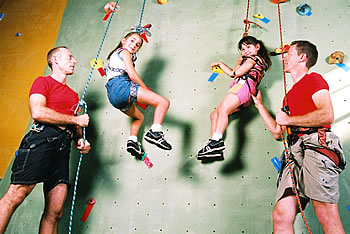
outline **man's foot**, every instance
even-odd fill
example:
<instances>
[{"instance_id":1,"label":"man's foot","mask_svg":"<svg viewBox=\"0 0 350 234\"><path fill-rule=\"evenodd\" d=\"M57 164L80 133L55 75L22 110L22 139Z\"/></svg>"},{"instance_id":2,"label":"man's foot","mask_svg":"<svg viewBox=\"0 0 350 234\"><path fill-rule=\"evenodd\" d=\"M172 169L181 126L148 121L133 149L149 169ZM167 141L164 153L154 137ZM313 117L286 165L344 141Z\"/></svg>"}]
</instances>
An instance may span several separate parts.
<instances>
[{"instance_id":1,"label":"man's foot","mask_svg":"<svg viewBox=\"0 0 350 234\"><path fill-rule=\"evenodd\" d=\"M220 156L222 152L225 148L224 141L221 139L217 141L215 140L209 139L209 140L198 152L197 157L198 159L198 156L209 155L215 155L220 154Z\"/></svg>"},{"instance_id":2,"label":"man's foot","mask_svg":"<svg viewBox=\"0 0 350 234\"><path fill-rule=\"evenodd\" d=\"M162 131L156 132L154 132L150 129L146 134L144 137L145 140L150 143L155 145L160 148L164 150L171 150L172 148L172 147L166 140Z\"/></svg>"},{"instance_id":3,"label":"man's foot","mask_svg":"<svg viewBox=\"0 0 350 234\"><path fill-rule=\"evenodd\" d=\"M127 143L127 151L133 156L137 157L141 157L145 153L141 147L141 144L139 142L135 142L132 140L128 140Z\"/></svg>"}]
</instances>

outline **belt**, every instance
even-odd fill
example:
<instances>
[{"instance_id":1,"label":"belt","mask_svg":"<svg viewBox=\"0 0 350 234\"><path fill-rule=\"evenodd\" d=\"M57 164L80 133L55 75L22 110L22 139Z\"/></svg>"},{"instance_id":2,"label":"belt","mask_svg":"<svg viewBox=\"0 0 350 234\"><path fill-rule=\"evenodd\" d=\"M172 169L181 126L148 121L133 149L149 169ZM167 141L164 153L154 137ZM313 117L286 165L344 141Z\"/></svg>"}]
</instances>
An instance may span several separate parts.
<instances>
[{"instance_id":1,"label":"belt","mask_svg":"<svg viewBox=\"0 0 350 234\"><path fill-rule=\"evenodd\" d=\"M72 139L74 135L74 129L73 125L68 125L67 124L66 129L62 129L55 125L47 124L41 122L35 121L32 125L30 129L32 131L37 132L41 132L46 127L50 128L56 131L61 134L64 133L68 134L68 136Z\"/></svg>"}]
</instances>

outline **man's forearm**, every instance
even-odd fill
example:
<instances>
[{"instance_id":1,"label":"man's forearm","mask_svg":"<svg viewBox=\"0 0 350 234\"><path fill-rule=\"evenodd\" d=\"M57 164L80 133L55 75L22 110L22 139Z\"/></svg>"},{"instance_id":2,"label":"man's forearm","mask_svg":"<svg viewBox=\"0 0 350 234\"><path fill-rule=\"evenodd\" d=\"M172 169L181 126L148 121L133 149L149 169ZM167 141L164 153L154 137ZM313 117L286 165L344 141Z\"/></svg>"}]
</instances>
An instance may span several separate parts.
<instances>
[{"instance_id":1,"label":"man's forearm","mask_svg":"<svg viewBox=\"0 0 350 234\"><path fill-rule=\"evenodd\" d=\"M259 113L265 124L267 128L275 139L280 139L281 135L281 129L280 127L275 120L270 114L266 108L263 104L258 104L260 105L256 105L257 110L258 108Z\"/></svg>"},{"instance_id":2,"label":"man's forearm","mask_svg":"<svg viewBox=\"0 0 350 234\"><path fill-rule=\"evenodd\" d=\"M41 107L34 110L36 111L31 111L32 118L37 121L49 124L58 125L75 125L77 124L76 119L74 116L69 115L60 113L46 107Z\"/></svg>"}]
</instances>

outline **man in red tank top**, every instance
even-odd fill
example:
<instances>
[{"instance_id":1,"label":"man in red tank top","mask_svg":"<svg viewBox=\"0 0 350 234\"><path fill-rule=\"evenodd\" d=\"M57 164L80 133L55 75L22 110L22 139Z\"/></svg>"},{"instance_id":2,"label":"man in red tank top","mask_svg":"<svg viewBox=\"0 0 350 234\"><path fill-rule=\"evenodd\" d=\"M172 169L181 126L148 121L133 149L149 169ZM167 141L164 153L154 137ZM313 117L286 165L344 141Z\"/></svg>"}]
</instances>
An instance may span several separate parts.
<instances>
[{"instance_id":1,"label":"man in red tank top","mask_svg":"<svg viewBox=\"0 0 350 234\"><path fill-rule=\"evenodd\" d=\"M40 223L40 233L57 233L58 221L62 217L64 204L69 186L69 157L71 145L73 139L81 153L86 154L90 149L90 143L82 138L82 127L87 127L89 122L89 117L87 114L75 116L74 113L79 101L78 94L68 87L66 83L66 77L73 74L76 61L71 52L65 47L56 47L49 51L47 57L49 67L52 69L52 75L45 77L39 77L34 81L29 94L29 108L34 122L31 129L24 137L17 152L12 168L11 183L6 194L0 199L0 233L4 233L8 223L12 215L16 209L32 191L37 183L43 182L43 187L45 198L45 208Z\"/></svg>"},{"instance_id":2,"label":"man in red tank top","mask_svg":"<svg viewBox=\"0 0 350 234\"><path fill-rule=\"evenodd\" d=\"M281 138L282 131L287 130L290 156L290 162L293 172L294 181L292 181L285 154L283 153L281 159L282 166L279 172L277 188L276 203L273 212L273 225L274 233L294 233L293 225L296 216L299 211L297 199L294 193L293 182L300 198L301 205L304 209L309 201L311 200L318 219L325 233L344 233L338 209L339 187L338 179L341 172L345 167L345 159L339 139L330 129L331 124L334 120L333 108L327 83L319 73L309 73L309 69L317 62L318 53L315 45L307 41L296 41L291 43L291 47L284 59L285 72L290 73L293 80L293 86L284 98L282 111L279 111L274 119L263 104L260 91L256 97L252 96L256 106L265 124L275 139Z\"/></svg>"}]
</instances>

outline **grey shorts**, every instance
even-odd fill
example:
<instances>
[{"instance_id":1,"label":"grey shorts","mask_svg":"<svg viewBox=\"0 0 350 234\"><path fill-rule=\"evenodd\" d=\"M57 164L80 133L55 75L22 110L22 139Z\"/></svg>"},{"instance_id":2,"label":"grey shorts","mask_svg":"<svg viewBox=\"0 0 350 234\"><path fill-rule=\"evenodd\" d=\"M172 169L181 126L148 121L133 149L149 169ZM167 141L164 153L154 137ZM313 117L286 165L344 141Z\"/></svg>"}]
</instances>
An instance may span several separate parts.
<instances>
[{"instance_id":1,"label":"grey shorts","mask_svg":"<svg viewBox=\"0 0 350 234\"><path fill-rule=\"evenodd\" d=\"M293 171L295 184L301 198L310 199L330 203L337 203L339 199L339 186L338 179L342 169L338 167L335 163L326 156L314 150L304 148L303 145L309 145L318 146L317 132L312 134L303 136L294 145L289 148L293 155L293 161L290 163ZM276 202L282 198L286 189L292 187L292 182L290 172L288 165L285 165L280 174L278 182L278 187L276 197ZM343 157L342 151L338 137L333 132L327 132L327 144L329 148L334 149L342 155L339 157Z\"/></svg>"}]
</instances>

